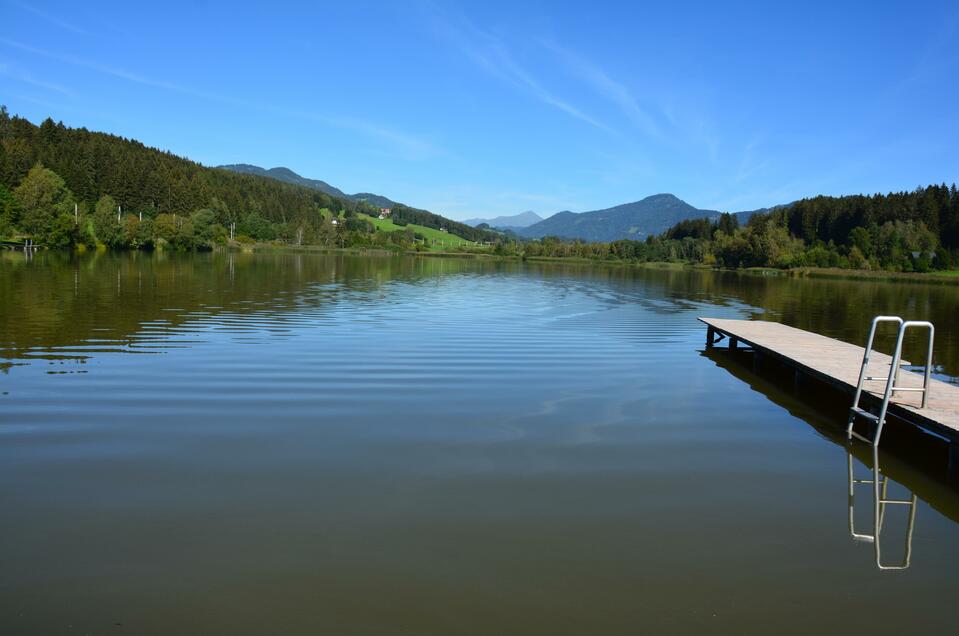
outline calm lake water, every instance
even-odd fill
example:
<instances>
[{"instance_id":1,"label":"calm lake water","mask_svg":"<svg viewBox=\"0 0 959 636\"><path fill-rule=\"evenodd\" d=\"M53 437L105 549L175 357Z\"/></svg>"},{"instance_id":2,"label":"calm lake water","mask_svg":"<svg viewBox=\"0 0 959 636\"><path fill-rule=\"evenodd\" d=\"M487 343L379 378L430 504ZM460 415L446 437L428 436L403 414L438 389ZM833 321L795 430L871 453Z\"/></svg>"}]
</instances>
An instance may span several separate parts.
<instances>
[{"instance_id":1,"label":"calm lake water","mask_svg":"<svg viewBox=\"0 0 959 636\"><path fill-rule=\"evenodd\" d=\"M883 451L879 460L892 496L917 502L887 509L881 535L882 561L901 564L914 509L908 569L878 571L873 545L849 537L848 461L858 478L870 478L873 457L860 446L850 456L842 438L843 410L814 388L789 386L774 371L752 372L747 354L705 353L700 315L775 320L863 344L871 315L890 312L937 323L937 374L959 378L959 286L781 278L726 273L449 259L298 254L86 255L5 253L0 265L0 634L318 634L957 633L959 588L959 495L939 466L940 451ZM857 532L873 532L872 489L857 486L853 514Z\"/></svg>"}]
</instances>

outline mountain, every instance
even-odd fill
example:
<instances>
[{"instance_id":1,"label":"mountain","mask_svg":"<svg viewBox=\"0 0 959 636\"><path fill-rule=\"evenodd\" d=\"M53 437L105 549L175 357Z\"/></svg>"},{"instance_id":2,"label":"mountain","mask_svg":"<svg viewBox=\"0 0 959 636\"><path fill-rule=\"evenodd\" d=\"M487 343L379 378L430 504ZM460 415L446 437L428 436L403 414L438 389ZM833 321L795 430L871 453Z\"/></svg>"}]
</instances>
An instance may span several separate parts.
<instances>
[{"instance_id":1,"label":"mountain","mask_svg":"<svg viewBox=\"0 0 959 636\"><path fill-rule=\"evenodd\" d=\"M532 211L526 211L519 214L510 216L499 216L494 218L488 219L477 218L464 221L465 224L476 227L484 222L493 228L507 228L511 229L524 228L539 222L544 218Z\"/></svg>"},{"instance_id":2,"label":"mountain","mask_svg":"<svg viewBox=\"0 0 959 636\"><path fill-rule=\"evenodd\" d=\"M403 226L414 224L442 231L469 241L492 241L499 237L497 233L483 229L478 229L425 210L417 209L372 193L345 194L340 190L323 181L305 178L287 168L281 167L266 169L249 164L218 165L219 171L236 172L288 183L324 193L328 196L334 196L348 203L361 201L379 208L388 207L392 209L391 221L396 225Z\"/></svg>"},{"instance_id":3,"label":"mountain","mask_svg":"<svg viewBox=\"0 0 959 636\"><path fill-rule=\"evenodd\" d=\"M349 200L360 200L365 201L374 206L391 208L400 204L383 196L369 193L346 194L341 190L321 180L306 178L285 167L278 167L267 169L249 164L231 164L218 166L218 168L240 173L266 177L302 186L325 193L332 196Z\"/></svg>"},{"instance_id":4,"label":"mountain","mask_svg":"<svg viewBox=\"0 0 959 636\"><path fill-rule=\"evenodd\" d=\"M698 209L671 194L657 194L638 201L600 210L578 213L567 211L560 212L544 220L516 231L520 236L531 238L550 236L581 239L589 241L605 242L622 239L643 239L647 236L660 234L680 221L688 219L719 217L719 211Z\"/></svg>"},{"instance_id":5,"label":"mountain","mask_svg":"<svg viewBox=\"0 0 959 636\"><path fill-rule=\"evenodd\" d=\"M357 193L349 197L355 200L362 200L376 207L385 208L391 208L399 206L400 204L384 196L370 193Z\"/></svg>"},{"instance_id":6,"label":"mountain","mask_svg":"<svg viewBox=\"0 0 959 636\"><path fill-rule=\"evenodd\" d=\"M795 204L795 201L790 203L776 205L769 207L765 207L753 210L736 212L732 213L737 219L740 226L745 225L753 215L760 214L765 214L776 211L789 208Z\"/></svg>"},{"instance_id":7,"label":"mountain","mask_svg":"<svg viewBox=\"0 0 959 636\"><path fill-rule=\"evenodd\" d=\"M218 168L240 173L267 177L320 191L335 197L347 199L352 198L340 190L323 181L304 178L286 167L277 167L268 170L251 164L233 164L218 166Z\"/></svg>"}]
</instances>

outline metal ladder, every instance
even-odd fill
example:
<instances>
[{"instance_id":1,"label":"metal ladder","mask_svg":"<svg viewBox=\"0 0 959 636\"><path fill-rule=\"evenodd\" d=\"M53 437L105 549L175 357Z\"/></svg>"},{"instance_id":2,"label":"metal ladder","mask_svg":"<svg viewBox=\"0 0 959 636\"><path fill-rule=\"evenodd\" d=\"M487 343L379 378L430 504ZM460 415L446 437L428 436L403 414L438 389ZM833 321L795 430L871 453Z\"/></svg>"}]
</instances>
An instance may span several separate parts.
<instances>
[{"instance_id":1,"label":"metal ladder","mask_svg":"<svg viewBox=\"0 0 959 636\"><path fill-rule=\"evenodd\" d=\"M847 435L849 439L855 438L878 447L890 399L897 392L922 392L920 408L925 408L927 403L929 382L931 373L934 332L934 325L927 321L905 321L899 316L876 316L873 320L864 354L858 382L847 425ZM927 356L922 388L898 386L901 362L901 354L904 335L907 329L916 327L929 329ZM881 322L894 322L899 325L898 334L894 352L887 377L877 376L867 376L867 369L877 327ZM865 381L887 381L878 415L858 406ZM869 439L853 430L856 416L875 422L876 427L873 439Z\"/></svg>"},{"instance_id":2,"label":"metal ladder","mask_svg":"<svg viewBox=\"0 0 959 636\"><path fill-rule=\"evenodd\" d=\"M877 447L873 447L872 479L855 479L854 474L854 463L851 451L847 448L848 488L848 520L850 535L856 541L874 544L875 562L879 570L906 570L911 564L912 541L915 524L917 497L913 492L908 499L889 499L888 494L889 477L881 474ZM904 542L903 560L898 564L883 563L880 541L887 505L898 505L908 506L908 517ZM856 485L871 485L873 493L873 534L857 532L855 526L855 489Z\"/></svg>"}]
</instances>

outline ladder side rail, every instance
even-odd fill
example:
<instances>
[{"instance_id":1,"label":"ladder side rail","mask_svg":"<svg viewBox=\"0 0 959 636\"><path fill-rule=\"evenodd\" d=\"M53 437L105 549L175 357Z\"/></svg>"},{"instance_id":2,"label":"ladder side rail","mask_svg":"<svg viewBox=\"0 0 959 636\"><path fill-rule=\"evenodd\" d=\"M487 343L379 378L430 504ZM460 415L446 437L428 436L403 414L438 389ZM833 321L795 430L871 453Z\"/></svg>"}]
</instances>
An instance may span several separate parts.
<instances>
[{"instance_id":1,"label":"ladder side rail","mask_svg":"<svg viewBox=\"0 0 959 636\"><path fill-rule=\"evenodd\" d=\"M913 533L915 524L916 513L917 495L913 493L911 496L910 510L906 536L905 541L905 549L904 568L908 568L910 566L911 558Z\"/></svg>"},{"instance_id":2,"label":"ladder side rail","mask_svg":"<svg viewBox=\"0 0 959 636\"><path fill-rule=\"evenodd\" d=\"M927 357L924 375L923 387L924 389L920 408L925 408L927 404L931 375L933 352L935 330L934 326L931 322L928 324L929 330L927 353Z\"/></svg>"},{"instance_id":3,"label":"ladder side rail","mask_svg":"<svg viewBox=\"0 0 959 636\"><path fill-rule=\"evenodd\" d=\"M878 315L872 321L866 347L864 351L863 360L849 418L847 425L847 436L851 438L854 434L853 428L856 416L855 409L858 408L867 371L870 355L872 351L875 336L879 323L884 322L896 322L901 327L904 321L901 317L895 316Z\"/></svg>"},{"instance_id":4,"label":"ladder side rail","mask_svg":"<svg viewBox=\"0 0 959 636\"><path fill-rule=\"evenodd\" d=\"M925 408L927 404L928 390L931 374L935 327L930 321L908 321L903 324L902 329L904 330L911 327L927 328L929 331L927 346L927 352L926 361L923 378L922 398L920 408Z\"/></svg>"},{"instance_id":5,"label":"ladder side rail","mask_svg":"<svg viewBox=\"0 0 959 636\"><path fill-rule=\"evenodd\" d=\"M846 449L846 470L849 477L848 485L849 485L847 504L849 508L849 534L855 541L871 541L874 539L869 535L856 532L856 485L868 481L864 480L855 479L854 474L854 469L851 452Z\"/></svg>"},{"instance_id":6,"label":"ladder side rail","mask_svg":"<svg viewBox=\"0 0 959 636\"><path fill-rule=\"evenodd\" d=\"M872 469L873 477L873 535L874 539L873 542L877 566L881 568L880 543L880 539L882 523L881 494L881 478L878 463L878 450L874 445L873 452L873 456L874 460Z\"/></svg>"},{"instance_id":7,"label":"ladder side rail","mask_svg":"<svg viewBox=\"0 0 959 636\"><path fill-rule=\"evenodd\" d=\"M873 543L875 560L877 568L881 570L890 569L882 563L880 538L882 529L884 513L884 506L883 501L887 494L888 479L881 476L878 460L878 448L874 445L873 450L873 505L874 518L873 532L874 539ZM890 387L893 373L890 369ZM881 427L882 420L877 424ZM879 431L877 429L877 440Z\"/></svg>"},{"instance_id":8,"label":"ladder side rail","mask_svg":"<svg viewBox=\"0 0 959 636\"><path fill-rule=\"evenodd\" d=\"M858 406L870 356L871 353L878 324L881 322L896 322L901 326L903 323L903 318L896 316L888 316L880 315L875 317L872 321L867 344L865 350L856 392L853 403L853 407Z\"/></svg>"},{"instance_id":9,"label":"ladder side rail","mask_svg":"<svg viewBox=\"0 0 959 636\"><path fill-rule=\"evenodd\" d=\"M876 539L873 535L857 532L855 525L855 489L856 485L861 485L872 484L872 480L858 479L854 479L854 462L852 453L847 449L848 492L848 526L851 538L856 541L872 543Z\"/></svg>"},{"instance_id":10,"label":"ladder side rail","mask_svg":"<svg viewBox=\"0 0 959 636\"><path fill-rule=\"evenodd\" d=\"M883 399L877 421L877 426L873 441L873 446L878 446L885 421L889 403L894 386L893 381L898 371L898 368L901 362L901 355L903 339L905 331L905 322L900 327L897 339L893 358L886 387L883 395Z\"/></svg>"}]
</instances>

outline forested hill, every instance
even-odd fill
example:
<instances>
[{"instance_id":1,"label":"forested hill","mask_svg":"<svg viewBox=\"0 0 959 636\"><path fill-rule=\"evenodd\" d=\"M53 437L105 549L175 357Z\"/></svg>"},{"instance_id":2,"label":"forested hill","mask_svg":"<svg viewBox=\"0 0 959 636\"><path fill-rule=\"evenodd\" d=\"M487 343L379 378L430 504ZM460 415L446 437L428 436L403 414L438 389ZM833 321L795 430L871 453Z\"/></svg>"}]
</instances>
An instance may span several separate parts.
<instances>
[{"instance_id":1,"label":"forested hill","mask_svg":"<svg viewBox=\"0 0 959 636\"><path fill-rule=\"evenodd\" d=\"M352 198L344 192L322 180L310 179L301 176L288 168L282 167L267 169L249 164L231 164L218 166L217 168L239 173L267 177L316 190L337 198L346 199Z\"/></svg>"},{"instance_id":2,"label":"forested hill","mask_svg":"<svg viewBox=\"0 0 959 636\"><path fill-rule=\"evenodd\" d=\"M412 231L381 237L374 226L354 213L377 214L379 207L355 198L343 198L314 188L274 178L209 167L117 135L67 127L48 118L38 126L21 117L11 115L0 105L0 236L28 236L45 245L98 244L119 247L149 246L161 239L186 248L222 242L228 228L235 228L235 235L250 240L278 240L300 244L315 241L329 245L378 245L384 242L406 248L421 239ZM498 235L456 223L435 214L397 205L392 219L398 226L414 223L454 234L471 241L494 241ZM343 216L350 222L334 227L333 219Z\"/></svg>"},{"instance_id":3,"label":"forested hill","mask_svg":"<svg viewBox=\"0 0 959 636\"><path fill-rule=\"evenodd\" d=\"M111 196L124 211L187 214L204 207L224 211L222 222L289 223L304 219L315 219L316 209L323 208L338 211L357 204L314 190L270 179L210 168L130 139L80 128L70 128L48 119L38 126L21 117L7 115L5 110L0 113L0 183L11 190L21 182L31 168L39 163L59 175L76 200L89 206L105 195Z\"/></svg>"},{"instance_id":4,"label":"forested hill","mask_svg":"<svg viewBox=\"0 0 959 636\"><path fill-rule=\"evenodd\" d=\"M361 193L349 195L323 181L305 178L287 168L280 167L267 170L250 164L219 165L221 169L248 174L253 174L303 186L328 193L335 192L346 200L362 205L369 205L375 208L392 208L391 220L398 225L414 224L448 232L471 241L490 241L498 238L495 233L475 228L428 211L414 208L391 200L382 196L369 193Z\"/></svg>"}]
</instances>

